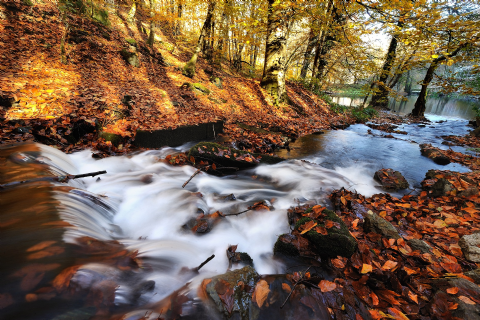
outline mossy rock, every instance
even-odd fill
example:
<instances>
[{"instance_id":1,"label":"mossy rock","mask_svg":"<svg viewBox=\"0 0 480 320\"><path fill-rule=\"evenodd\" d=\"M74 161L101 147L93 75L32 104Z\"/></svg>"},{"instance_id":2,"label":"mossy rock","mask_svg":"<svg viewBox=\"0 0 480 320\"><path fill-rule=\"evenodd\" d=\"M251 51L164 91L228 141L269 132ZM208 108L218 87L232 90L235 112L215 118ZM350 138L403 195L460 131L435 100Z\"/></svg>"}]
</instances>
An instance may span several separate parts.
<instances>
[{"instance_id":1,"label":"mossy rock","mask_svg":"<svg viewBox=\"0 0 480 320\"><path fill-rule=\"evenodd\" d=\"M186 82L184 83L183 83L182 87L186 87L193 91L193 92L198 93L204 94L206 95L210 94L210 90L200 83L192 83Z\"/></svg>"},{"instance_id":2,"label":"mossy rock","mask_svg":"<svg viewBox=\"0 0 480 320\"><path fill-rule=\"evenodd\" d=\"M223 89L223 83L222 79L218 77L212 76L210 79L210 80L217 88L222 89Z\"/></svg>"},{"instance_id":3,"label":"mossy rock","mask_svg":"<svg viewBox=\"0 0 480 320\"><path fill-rule=\"evenodd\" d=\"M294 257L299 256L300 253L297 247L293 244L292 243L294 239L293 239L295 236L291 234L287 233L288 234L283 234L279 236L274 246L274 253L275 255L280 254L284 254L288 256L292 256Z\"/></svg>"},{"instance_id":4,"label":"mossy rock","mask_svg":"<svg viewBox=\"0 0 480 320\"><path fill-rule=\"evenodd\" d=\"M118 147L118 145L122 144L124 140L124 138L120 135L115 134L101 131L101 132L98 133L98 137L101 138L105 139L105 141L109 141L114 145Z\"/></svg>"},{"instance_id":5,"label":"mossy rock","mask_svg":"<svg viewBox=\"0 0 480 320\"><path fill-rule=\"evenodd\" d=\"M208 295L215 305L216 309L223 315L225 319L249 319L249 312L252 299L252 294L249 288L255 288L256 281L259 276L253 267L247 265L246 267L228 272L224 274L211 278L211 280L205 287L207 295ZM231 295L234 301L231 311L228 309L221 297L227 289L233 290L233 294Z\"/></svg>"},{"instance_id":6,"label":"mossy rock","mask_svg":"<svg viewBox=\"0 0 480 320\"><path fill-rule=\"evenodd\" d=\"M140 67L140 61L138 56L136 52L133 52L126 49L122 49L120 52L120 53L125 60L127 62L134 67Z\"/></svg>"},{"instance_id":7,"label":"mossy rock","mask_svg":"<svg viewBox=\"0 0 480 320\"><path fill-rule=\"evenodd\" d=\"M135 47L137 47L137 43L135 39L129 38L125 39L126 42Z\"/></svg>"},{"instance_id":8,"label":"mossy rock","mask_svg":"<svg viewBox=\"0 0 480 320\"><path fill-rule=\"evenodd\" d=\"M350 233L344 222L331 210L324 210L323 213L325 221L330 221L340 223L340 229L334 226L326 229L327 231L327 235L323 235L318 233L313 229L304 234L304 235L313 245L319 255L331 257L342 256L350 258L357 249L357 241ZM297 229L306 222L313 221L317 222L318 226L325 227L323 222L306 217L297 221L295 228Z\"/></svg>"},{"instance_id":9,"label":"mossy rock","mask_svg":"<svg viewBox=\"0 0 480 320\"><path fill-rule=\"evenodd\" d=\"M217 164L225 167L250 168L260 164L275 164L285 160L285 159L277 157L255 153L251 153L209 142L200 142L191 148L189 152L189 157L192 156L199 160L210 160Z\"/></svg>"}]
</instances>

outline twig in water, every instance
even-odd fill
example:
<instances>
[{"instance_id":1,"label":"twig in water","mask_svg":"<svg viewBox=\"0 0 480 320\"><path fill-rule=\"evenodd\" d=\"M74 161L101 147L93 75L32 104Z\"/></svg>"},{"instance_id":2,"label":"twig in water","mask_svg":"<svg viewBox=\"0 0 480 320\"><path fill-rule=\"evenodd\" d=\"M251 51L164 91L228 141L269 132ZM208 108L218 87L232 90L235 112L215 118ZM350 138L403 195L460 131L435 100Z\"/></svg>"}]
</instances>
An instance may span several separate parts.
<instances>
[{"instance_id":1,"label":"twig in water","mask_svg":"<svg viewBox=\"0 0 480 320\"><path fill-rule=\"evenodd\" d=\"M102 171L94 172L90 173L75 175L69 175L54 177L45 177L37 178L29 180L21 181L15 181L10 183L4 184L0 184L0 188L3 188L13 186L20 184L31 182L42 181L53 181L60 182L64 183L69 181L70 180L87 177L93 177L101 174L105 174L108 172L104 170Z\"/></svg>"},{"instance_id":2,"label":"twig in water","mask_svg":"<svg viewBox=\"0 0 480 320\"><path fill-rule=\"evenodd\" d=\"M214 258L215 256L213 253L212 255L199 265L198 267L194 268L194 270L198 272L201 268Z\"/></svg>"},{"instance_id":3,"label":"twig in water","mask_svg":"<svg viewBox=\"0 0 480 320\"><path fill-rule=\"evenodd\" d=\"M185 187L197 174L201 172L201 169L197 169L197 171L193 174L192 175L182 186L182 188L186 188Z\"/></svg>"},{"instance_id":4,"label":"twig in water","mask_svg":"<svg viewBox=\"0 0 480 320\"><path fill-rule=\"evenodd\" d=\"M294 285L283 304L282 304L280 308L281 310L289 299L295 289L297 285L304 281L304 279L303 279L305 275L311 267L311 266L307 268L307 269L299 280Z\"/></svg>"},{"instance_id":5,"label":"twig in water","mask_svg":"<svg viewBox=\"0 0 480 320\"><path fill-rule=\"evenodd\" d=\"M237 213L223 214L224 217L229 216L234 216L242 214L252 210L253 209L248 209Z\"/></svg>"}]
</instances>

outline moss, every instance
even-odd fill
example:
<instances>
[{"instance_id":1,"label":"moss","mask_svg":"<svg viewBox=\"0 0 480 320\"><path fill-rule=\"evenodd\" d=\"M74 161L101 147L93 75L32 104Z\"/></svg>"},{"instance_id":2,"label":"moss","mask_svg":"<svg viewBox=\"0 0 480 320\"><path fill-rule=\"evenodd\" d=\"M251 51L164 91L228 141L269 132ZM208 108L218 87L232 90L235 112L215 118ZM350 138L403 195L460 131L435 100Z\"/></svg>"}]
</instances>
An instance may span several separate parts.
<instances>
[{"instance_id":1,"label":"moss","mask_svg":"<svg viewBox=\"0 0 480 320\"><path fill-rule=\"evenodd\" d=\"M131 45L136 47L137 45L137 43L135 39L128 38L124 40L129 43Z\"/></svg>"},{"instance_id":2,"label":"moss","mask_svg":"<svg viewBox=\"0 0 480 320\"><path fill-rule=\"evenodd\" d=\"M320 255L332 257L341 256L349 257L357 250L357 243L350 233L344 222L331 210L324 210L325 219L334 222L338 222L340 225L340 229L333 227L327 229L327 235L320 234L313 230L308 231L304 236L314 245ZM317 220L314 220L308 217L305 217L298 220L295 227L297 229L306 222L315 221L319 226L324 227L324 224Z\"/></svg>"},{"instance_id":3,"label":"moss","mask_svg":"<svg viewBox=\"0 0 480 320\"><path fill-rule=\"evenodd\" d=\"M285 160L282 158L255 153L251 153L209 142L200 142L191 148L189 152L189 157L192 156L201 160L210 160L217 164L227 167L248 168L253 167L259 164L275 164ZM235 158L247 154L249 154L257 159L261 157L258 161L258 163L254 161L250 162L243 160L236 160Z\"/></svg>"},{"instance_id":4,"label":"moss","mask_svg":"<svg viewBox=\"0 0 480 320\"><path fill-rule=\"evenodd\" d=\"M182 71L182 74L187 77L192 78L195 76L196 60L196 58L194 62L193 60L192 62L193 56L192 59L186 63Z\"/></svg>"},{"instance_id":5,"label":"moss","mask_svg":"<svg viewBox=\"0 0 480 320\"><path fill-rule=\"evenodd\" d=\"M120 135L115 134L101 131L101 132L98 133L99 138L102 138L106 140L104 141L110 141L113 145L117 146L123 143L123 137Z\"/></svg>"},{"instance_id":6,"label":"moss","mask_svg":"<svg viewBox=\"0 0 480 320\"><path fill-rule=\"evenodd\" d=\"M252 266L253 268L253 260L248 253L243 252L239 252L240 260L240 261L246 265Z\"/></svg>"},{"instance_id":7,"label":"moss","mask_svg":"<svg viewBox=\"0 0 480 320\"><path fill-rule=\"evenodd\" d=\"M203 84L199 83L194 83L192 84L193 88L194 88L200 91L205 94L210 94L210 90L206 88Z\"/></svg>"}]
</instances>

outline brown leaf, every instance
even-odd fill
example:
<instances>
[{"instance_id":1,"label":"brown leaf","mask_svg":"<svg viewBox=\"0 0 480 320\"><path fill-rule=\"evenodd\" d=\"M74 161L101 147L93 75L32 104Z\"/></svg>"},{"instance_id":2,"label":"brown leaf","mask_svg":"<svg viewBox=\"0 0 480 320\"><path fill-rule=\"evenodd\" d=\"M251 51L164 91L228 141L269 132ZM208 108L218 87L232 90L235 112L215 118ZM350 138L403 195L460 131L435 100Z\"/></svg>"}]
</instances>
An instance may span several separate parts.
<instances>
[{"instance_id":1,"label":"brown leaf","mask_svg":"<svg viewBox=\"0 0 480 320\"><path fill-rule=\"evenodd\" d=\"M458 287L451 287L453 288L449 288L445 291L448 293L454 295L458 293L459 289Z\"/></svg>"},{"instance_id":2,"label":"brown leaf","mask_svg":"<svg viewBox=\"0 0 480 320\"><path fill-rule=\"evenodd\" d=\"M332 264L337 268L344 268L345 266L344 262L341 260L337 258L331 260Z\"/></svg>"},{"instance_id":3,"label":"brown leaf","mask_svg":"<svg viewBox=\"0 0 480 320\"><path fill-rule=\"evenodd\" d=\"M317 285L320 287L321 291L325 293L325 292L329 292L335 289L336 289L336 284L327 280L321 280L319 284Z\"/></svg>"},{"instance_id":4,"label":"brown leaf","mask_svg":"<svg viewBox=\"0 0 480 320\"><path fill-rule=\"evenodd\" d=\"M329 229L335 226L338 229L342 228L341 227L339 222L335 222L328 220L325 222L325 226L328 230Z\"/></svg>"},{"instance_id":5,"label":"brown leaf","mask_svg":"<svg viewBox=\"0 0 480 320\"><path fill-rule=\"evenodd\" d=\"M299 231L301 231L300 235L301 234L304 234L314 228L317 224L315 221L311 220L304 224L299 227Z\"/></svg>"},{"instance_id":6,"label":"brown leaf","mask_svg":"<svg viewBox=\"0 0 480 320\"><path fill-rule=\"evenodd\" d=\"M461 295L463 296L459 296L458 298L465 303L471 305L475 305L476 303L469 298L465 296Z\"/></svg>"},{"instance_id":7,"label":"brown leaf","mask_svg":"<svg viewBox=\"0 0 480 320\"><path fill-rule=\"evenodd\" d=\"M388 308L388 313L393 316L396 320L409 320L409 318L399 310L395 308Z\"/></svg>"},{"instance_id":8,"label":"brown leaf","mask_svg":"<svg viewBox=\"0 0 480 320\"><path fill-rule=\"evenodd\" d=\"M418 304L418 295L413 293L410 290L408 293L409 298L413 301Z\"/></svg>"},{"instance_id":9,"label":"brown leaf","mask_svg":"<svg viewBox=\"0 0 480 320\"><path fill-rule=\"evenodd\" d=\"M372 299L372 303L375 307L376 306L379 304L379 300L377 295L372 291L370 295L370 296Z\"/></svg>"},{"instance_id":10,"label":"brown leaf","mask_svg":"<svg viewBox=\"0 0 480 320\"><path fill-rule=\"evenodd\" d=\"M263 280L258 281L256 285L254 293L255 297L255 301L257 304L259 308L261 308L265 302L267 298L270 291L269 285L266 281L262 279Z\"/></svg>"},{"instance_id":11,"label":"brown leaf","mask_svg":"<svg viewBox=\"0 0 480 320\"><path fill-rule=\"evenodd\" d=\"M292 292L291 291L291 287L286 283L282 283L282 289L288 293Z\"/></svg>"},{"instance_id":12,"label":"brown leaf","mask_svg":"<svg viewBox=\"0 0 480 320\"><path fill-rule=\"evenodd\" d=\"M204 279L198 289L197 292L198 297L202 299L202 300L206 300L208 299L208 295L206 290L206 286L210 283L211 283L212 279L208 278L209 279Z\"/></svg>"},{"instance_id":13,"label":"brown leaf","mask_svg":"<svg viewBox=\"0 0 480 320\"><path fill-rule=\"evenodd\" d=\"M59 274L57 276L53 281L52 283L53 287L59 291L60 291L69 287L70 281L80 266L73 266L65 269Z\"/></svg>"},{"instance_id":14,"label":"brown leaf","mask_svg":"<svg viewBox=\"0 0 480 320\"><path fill-rule=\"evenodd\" d=\"M390 270L396 267L398 263L399 262L391 261L393 260L389 260L387 261L386 261L384 265L383 265L381 269L385 271L388 270Z\"/></svg>"},{"instance_id":15,"label":"brown leaf","mask_svg":"<svg viewBox=\"0 0 480 320\"><path fill-rule=\"evenodd\" d=\"M315 231L320 234L324 235L328 235L328 230L327 232L326 228L320 226L316 226Z\"/></svg>"}]
</instances>

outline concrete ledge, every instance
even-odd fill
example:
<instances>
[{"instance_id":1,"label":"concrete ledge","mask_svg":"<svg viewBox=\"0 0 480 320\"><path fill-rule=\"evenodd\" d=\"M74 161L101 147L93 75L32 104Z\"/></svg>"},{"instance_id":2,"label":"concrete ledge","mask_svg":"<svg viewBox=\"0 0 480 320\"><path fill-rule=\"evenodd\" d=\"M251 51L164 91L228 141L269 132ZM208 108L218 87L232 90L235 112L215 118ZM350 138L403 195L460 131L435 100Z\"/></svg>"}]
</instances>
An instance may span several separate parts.
<instances>
[{"instance_id":1,"label":"concrete ledge","mask_svg":"<svg viewBox=\"0 0 480 320\"><path fill-rule=\"evenodd\" d=\"M157 130L150 132L149 131L137 130L135 138L135 145L139 147L150 148L160 148L166 146L175 147L191 141L196 141L213 140L218 134L223 132L224 126L224 122L220 120L220 121L206 123L190 126L184 126L174 129Z\"/></svg>"}]
</instances>

